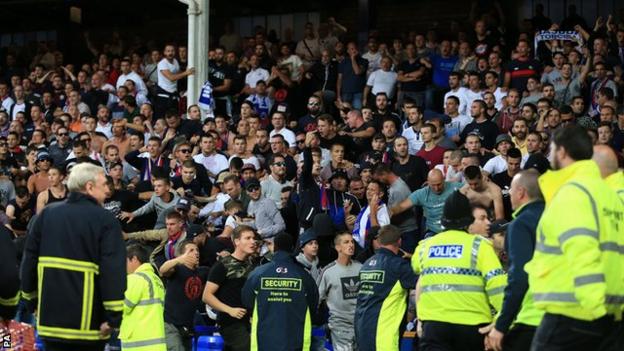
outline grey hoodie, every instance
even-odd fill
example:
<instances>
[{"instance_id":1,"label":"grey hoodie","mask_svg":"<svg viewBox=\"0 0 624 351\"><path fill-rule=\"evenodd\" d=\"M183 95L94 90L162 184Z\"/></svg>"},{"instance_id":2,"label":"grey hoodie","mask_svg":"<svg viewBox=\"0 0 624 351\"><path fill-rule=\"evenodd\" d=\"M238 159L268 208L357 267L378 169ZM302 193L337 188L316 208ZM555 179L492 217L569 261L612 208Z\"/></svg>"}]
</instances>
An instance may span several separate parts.
<instances>
[{"instance_id":1,"label":"grey hoodie","mask_svg":"<svg viewBox=\"0 0 624 351\"><path fill-rule=\"evenodd\" d=\"M310 262L303 253L298 253L300 254L296 256L296 260L303 265L306 270L312 277L317 284L318 286L318 280L320 276L321 272L321 271L318 266L319 261L318 257L314 257L314 261Z\"/></svg>"}]
</instances>

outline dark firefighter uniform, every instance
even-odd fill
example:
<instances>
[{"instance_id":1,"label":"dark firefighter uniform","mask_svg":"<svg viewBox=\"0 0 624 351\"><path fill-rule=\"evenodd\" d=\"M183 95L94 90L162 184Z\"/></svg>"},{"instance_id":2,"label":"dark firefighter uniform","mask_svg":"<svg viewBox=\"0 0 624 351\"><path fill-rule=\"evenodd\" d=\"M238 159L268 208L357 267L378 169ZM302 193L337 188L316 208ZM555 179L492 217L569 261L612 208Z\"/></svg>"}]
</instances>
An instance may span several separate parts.
<instances>
[{"instance_id":1,"label":"dark firefighter uniform","mask_svg":"<svg viewBox=\"0 0 624 351\"><path fill-rule=\"evenodd\" d=\"M4 227L0 227L0 318L7 320L11 319L15 316L17 307L19 300L19 266L17 258L17 251L12 239L11 233Z\"/></svg>"},{"instance_id":2,"label":"dark firefighter uniform","mask_svg":"<svg viewBox=\"0 0 624 351\"><path fill-rule=\"evenodd\" d=\"M416 286L417 277L412 270L408 261L404 260L400 256L385 248L380 248L374 255L365 262L360 271L360 288L357 301L355 316L355 332L359 351L383 351L398 350L399 344L399 329L407 308L407 301L408 289L412 289Z\"/></svg>"},{"instance_id":3,"label":"dark firefighter uniform","mask_svg":"<svg viewBox=\"0 0 624 351\"><path fill-rule=\"evenodd\" d=\"M59 343L101 344L100 325L107 321L111 327L118 329L123 309L124 293L126 286L126 252L119 223L113 215L98 204L95 199L82 193L71 192L67 201L48 206L39 214L27 236L21 274L23 295L28 300L37 302L37 331L44 341Z\"/></svg>"},{"instance_id":4,"label":"dark firefighter uniform","mask_svg":"<svg viewBox=\"0 0 624 351\"><path fill-rule=\"evenodd\" d=\"M272 261L257 268L250 274L242 290L242 301L248 311L252 311L251 351L281 351L310 350L312 329L311 316L315 315L318 302L318 290L316 284L310 275L294 259L287 251L276 251Z\"/></svg>"}]
</instances>

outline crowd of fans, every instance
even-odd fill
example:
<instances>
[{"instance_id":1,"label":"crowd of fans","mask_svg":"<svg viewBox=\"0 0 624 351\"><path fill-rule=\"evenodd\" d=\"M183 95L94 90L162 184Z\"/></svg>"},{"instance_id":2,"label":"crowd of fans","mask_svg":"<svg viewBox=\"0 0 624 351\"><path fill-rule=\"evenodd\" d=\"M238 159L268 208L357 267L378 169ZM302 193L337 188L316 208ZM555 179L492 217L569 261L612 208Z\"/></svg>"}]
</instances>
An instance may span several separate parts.
<instances>
[{"instance_id":1,"label":"crowd of fans","mask_svg":"<svg viewBox=\"0 0 624 351\"><path fill-rule=\"evenodd\" d=\"M186 280L199 278L207 286L202 300L216 311L227 344L246 331L235 326L249 316L239 296L246 277L254 266L271 260L273 237L286 232L298 243L297 259L317 281L330 312L330 327L348 331L350 321L341 317L354 311L357 293L329 294L328 282L337 269L330 262L350 255L362 262L376 250L375 228L394 223L401 231L403 254L410 256L420 239L440 232L443 201L458 188L474 205L473 233L491 237L490 221L512 219L509 189L513 176L523 169L534 168L543 173L549 168L549 139L555 131L569 124L583 125L596 144L611 146L622 162L624 142L624 80L624 19L598 18L591 28L573 10L562 24L553 23L539 11L532 20L533 32L523 32L510 41L495 18L486 14L448 38L435 31L372 35L363 47L349 40L353 33L330 17L316 28L306 23L304 39L278 38L259 26L252 37L242 38L229 27L209 51L210 113L185 98L186 77L196 72L187 65L186 46L170 44L157 48L126 47L120 37L100 46L85 37L94 59L78 64L68 63L52 45L42 44L36 57L27 57L16 48L0 58L0 205L4 207L0 220L12 233L18 246L23 242L30 220L47 205L66 199L68 193L64 181L74 165L87 161L104 167L110 184L105 207L119 219L128 241L152 244L151 262L167 283L165 313L168 342L187 345L180 327L192 329L201 296L181 293ZM584 41L546 40L533 47L534 30L577 31ZM239 226L251 226L256 234L253 249L235 247L232 235L240 237ZM172 274L175 263L188 267Z\"/></svg>"}]
</instances>

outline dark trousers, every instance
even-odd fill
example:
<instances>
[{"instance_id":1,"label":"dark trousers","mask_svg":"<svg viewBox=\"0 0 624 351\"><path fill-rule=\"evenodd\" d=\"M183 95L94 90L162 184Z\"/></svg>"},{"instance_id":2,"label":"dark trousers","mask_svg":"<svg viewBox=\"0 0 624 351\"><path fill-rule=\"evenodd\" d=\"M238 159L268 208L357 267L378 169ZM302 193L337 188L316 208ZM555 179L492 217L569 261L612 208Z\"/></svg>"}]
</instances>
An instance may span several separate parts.
<instances>
[{"instance_id":1,"label":"dark trousers","mask_svg":"<svg viewBox=\"0 0 624 351\"><path fill-rule=\"evenodd\" d=\"M484 351L484 335L480 334L478 330L482 325L475 326L454 324L431 321L424 321L422 337L419 342L419 351Z\"/></svg>"},{"instance_id":2,"label":"dark trousers","mask_svg":"<svg viewBox=\"0 0 624 351\"><path fill-rule=\"evenodd\" d=\"M503 351L525 351L530 350L531 344L535 334L537 328L535 327L522 324L518 324L513 326L505 336L503 340Z\"/></svg>"},{"instance_id":3,"label":"dark trousers","mask_svg":"<svg viewBox=\"0 0 624 351\"><path fill-rule=\"evenodd\" d=\"M44 346L46 351L103 351L105 347L105 341L100 342L96 342L85 344L66 343L60 342L44 341Z\"/></svg>"},{"instance_id":4,"label":"dark trousers","mask_svg":"<svg viewBox=\"0 0 624 351\"><path fill-rule=\"evenodd\" d=\"M225 347L224 348L225 351L248 351L250 348L250 332L248 323L234 323L220 328L220 332L223 338Z\"/></svg>"},{"instance_id":5,"label":"dark trousers","mask_svg":"<svg viewBox=\"0 0 624 351\"><path fill-rule=\"evenodd\" d=\"M609 351L621 350L622 327L622 322L616 322L613 316L609 315L593 321L587 321L579 320L559 315L546 313L541 323L537 329L531 347L531 351L572 351L576 350Z\"/></svg>"},{"instance_id":6,"label":"dark trousers","mask_svg":"<svg viewBox=\"0 0 624 351\"><path fill-rule=\"evenodd\" d=\"M170 93L161 88L157 86L156 89L156 95L154 98L154 118L163 118L165 114L168 110L174 110L178 111L178 104L179 100L178 93Z\"/></svg>"}]
</instances>

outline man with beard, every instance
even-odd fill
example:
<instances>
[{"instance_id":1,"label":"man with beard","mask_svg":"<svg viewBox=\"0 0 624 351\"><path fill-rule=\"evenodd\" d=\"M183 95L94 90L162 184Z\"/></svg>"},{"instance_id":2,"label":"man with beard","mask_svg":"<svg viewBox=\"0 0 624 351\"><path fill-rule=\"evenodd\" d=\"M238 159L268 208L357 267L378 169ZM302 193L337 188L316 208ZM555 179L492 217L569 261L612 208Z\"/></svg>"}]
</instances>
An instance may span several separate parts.
<instances>
[{"instance_id":1,"label":"man with beard","mask_svg":"<svg viewBox=\"0 0 624 351\"><path fill-rule=\"evenodd\" d=\"M402 122L400 118L396 113L392 112L392 108L389 104L388 94L384 92L380 92L375 95L375 108L373 111L373 121L375 129L378 131L382 130L383 125L384 121L389 119L393 121L400 135Z\"/></svg>"},{"instance_id":2,"label":"man with beard","mask_svg":"<svg viewBox=\"0 0 624 351\"><path fill-rule=\"evenodd\" d=\"M174 45L169 44L164 47L164 58L159 62L157 67L158 73L158 81L156 89L157 94L154 107L154 114L157 119L163 117L166 111L172 108L177 108L178 96L177 81L195 73L195 68L188 68L184 71L180 71L180 66L175 57L176 50Z\"/></svg>"},{"instance_id":3,"label":"man with beard","mask_svg":"<svg viewBox=\"0 0 624 351\"><path fill-rule=\"evenodd\" d=\"M347 150L346 158L350 160L354 160L354 149L352 146L353 142L352 139L342 135L339 135L336 131L335 121L331 115L327 114L322 114L317 119L317 130L320 142L320 147L327 150L331 149L331 146L336 143L341 144L346 146L346 152Z\"/></svg>"},{"instance_id":4,"label":"man with beard","mask_svg":"<svg viewBox=\"0 0 624 351\"><path fill-rule=\"evenodd\" d=\"M466 140L467 135L473 132L478 132L482 137L482 144L485 149L492 150L495 145L496 138L499 134L498 125L487 118L486 114L487 104L482 100L477 99L471 104L470 109L471 115L475 120L466 126L460 135L462 141Z\"/></svg>"},{"instance_id":5,"label":"man with beard","mask_svg":"<svg viewBox=\"0 0 624 351\"><path fill-rule=\"evenodd\" d=\"M511 133L512 137L512 141L516 148L520 150L523 156L528 154L527 144L528 123L526 119L520 117L515 119L512 126Z\"/></svg>"},{"instance_id":6,"label":"man with beard","mask_svg":"<svg viewBox=\"0 0 624 351\"><path fill-rule=\"evenodd\" d=\"M320 97L313 95L309 97L307 105L308 114L305 115L298 120L298 130L304 132L312 131L317 129L317 118L321 112L322 102Z\"/></svg>"},{"instance_id":7,"label":"man with beard","mask_svg":"<svg viewBox=\"0 0 624 351\"><path fill-rule=\"evenodd\" d=\"M286 180L286 161L283 155L275 154L268 161L270 173L265 179L260 182L262 189L262 194L266 197L274 201L278 209L281 208L281 199L282 189L286 187L292 187L293 185L292 181Z\"/></svg>"},{"instance_id":8,"label":"man with beard","mask_svg":"<svg viewBox=\"0 0 624 351\"><path fill-rule=\"evenodd\" d=\"M215 102L215 114L223 114L232 115L232 111L230 95L232 84L233 73L231 69L224 61L224 47L216 47L215 52L214 59L209 61L209 72L208 79L212 86L212 91Z\"/></svg>"},{"instance_id":9,"label":"man with beard","mask_svg":"<svg viewBox=\"0 0 624 351\"><path fill-rule=\"evenodd\" d=\"M529 156L525 163L523 169L528 169L533 168L537 169L541 173L543 173L550 168L549 161L542 152L542 148L543 140L541 133L537 132L530 132L527 136L527 140L526 144L527 150Z\"/></svg>"},{"instance_id":10,"label":"man with beard","mask_svg":"<svg viewBox=\"0 0 624 351\"><path fill-rule=\"evenodd\" d=\"M427 177L427 173L429 169L425 160L418 156L408 154L408 140L404 137L397 137L394 141L394 145L393 149L394 153L394 160L391 165L393 172L401 177L407 184L412 191L419 189L425 181Z\"/></svg>"}]
</instances>

